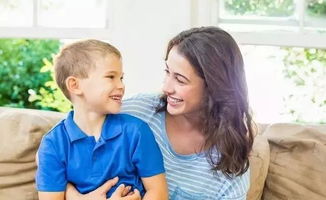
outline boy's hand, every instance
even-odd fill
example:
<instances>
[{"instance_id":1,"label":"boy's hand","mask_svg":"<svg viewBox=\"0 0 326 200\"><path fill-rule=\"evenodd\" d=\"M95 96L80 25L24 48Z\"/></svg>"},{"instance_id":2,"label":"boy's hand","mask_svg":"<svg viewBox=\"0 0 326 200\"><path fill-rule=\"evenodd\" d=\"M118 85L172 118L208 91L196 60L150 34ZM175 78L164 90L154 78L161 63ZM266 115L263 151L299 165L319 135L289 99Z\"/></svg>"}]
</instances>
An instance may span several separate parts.
<instances>
[{"instance_id":1,"label":"boy's hand","mask_svg":"<svg viewBox=\"0 0 326 200\"><path fill-rule=\"evenodd\" d=\"M139 191L136 189L134 189L134 191L129 193L130 188L128 185L127 187L122 184L115 190L115 191L108 200L141 200L141 197Z\"/></svg>"}]
</instances>

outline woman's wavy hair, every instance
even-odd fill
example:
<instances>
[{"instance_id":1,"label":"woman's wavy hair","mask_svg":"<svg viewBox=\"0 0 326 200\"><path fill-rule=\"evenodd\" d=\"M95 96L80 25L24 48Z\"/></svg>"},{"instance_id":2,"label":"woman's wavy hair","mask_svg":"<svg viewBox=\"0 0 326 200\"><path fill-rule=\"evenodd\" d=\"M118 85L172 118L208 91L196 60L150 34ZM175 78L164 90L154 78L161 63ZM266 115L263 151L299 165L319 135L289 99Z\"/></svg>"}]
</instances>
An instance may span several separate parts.
<instances>
[{"instance_id":1,"label":"woman's wavy hair","mask_svg":"<svg viewBox=\"0 0 326 200\"><path fill-rule=\"evenodd\" d=\"M204 133L206 137L203 149L207 149L206 156L214 172L220 171L228 177L241 175L247 171L249 167L249 157L252 147L254 134L253 128L254 124L249 110L248 95L243 60L241 53L238 46L230 34L217 27L201 27L187 30L180 33L171 40L168 44L165 61L170 51L175 45L180 53L192 64L196 72L205 81L207 95L205 109L205 120L203 121ZM166 96L161 96L162 103L157 112L166 111Z\"/></svg>"}]
</instances>

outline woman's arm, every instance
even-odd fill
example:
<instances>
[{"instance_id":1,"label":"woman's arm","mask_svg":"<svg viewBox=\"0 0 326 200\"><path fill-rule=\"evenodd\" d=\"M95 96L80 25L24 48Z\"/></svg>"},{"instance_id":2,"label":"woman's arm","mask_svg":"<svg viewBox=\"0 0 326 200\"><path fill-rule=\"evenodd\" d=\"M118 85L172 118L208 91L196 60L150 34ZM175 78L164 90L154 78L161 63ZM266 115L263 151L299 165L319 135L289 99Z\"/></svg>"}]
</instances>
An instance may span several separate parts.
<instances>
[{"instance_id":1,"label":"woman's arm","mask_svg":"<svg viewBox=\"0 0 326 200\"><path fill-rule=\"evenodd\" d=\"M145 195L143 198L143 200L168 200L168 191L166 179L164 173L150 177L142 178L142 181L146 191Z\"/></svg>"},{"instance_id":2,"label":"woman's arm","mask_svg":"<svg viewBox=\"0 0 326 200\"><path fill-rule=\"evenodd\" d=\"M106 194L111 188L113 186L118 182L118 178L117 177L113 179L111 179L106 182L101 186L95 190L86 194L82 194L78 192L76 188L71 184L68 184L66 190L66 200L141 200L140 194L138 190L135 190L132 194L128 195L130 188L129 186L119 185L119 186L109 199L106 199Z\"/></svg>"},{"instance_id":3,"label":"woman's arm","mask_svg":"<svg viewBox=\"0 0 326 200\"><path fill-rule=\"evenodd\" d=\"M101 186L95 190L84 195L78 192L77 190L72 184L68 183L66 190L66 194L65 196L66 200L106 200L106 194L111 188L113 186L118 182L118 178L114 178L114 179L109 180L106 182Z\"/></svg>"}]
</instances>

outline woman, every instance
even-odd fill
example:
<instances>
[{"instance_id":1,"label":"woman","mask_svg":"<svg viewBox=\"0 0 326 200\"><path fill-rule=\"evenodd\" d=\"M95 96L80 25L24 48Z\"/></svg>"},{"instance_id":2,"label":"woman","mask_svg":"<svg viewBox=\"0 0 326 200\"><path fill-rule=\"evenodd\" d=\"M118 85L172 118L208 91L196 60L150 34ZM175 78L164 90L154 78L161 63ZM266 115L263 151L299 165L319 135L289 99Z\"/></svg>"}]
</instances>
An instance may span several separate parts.
<instances>
[{"instance_id":1,"label":"woman","mask_svg":"<svg viewBox=\"0 0 326 200\"><path fill-rule=\"evenodd\" d=\"M252 120L249 111L247 90L242 56L236 43L228 33L216 27L201 27L183 31L169 42L166 55L166 74L163 86L163 93L161 97L154 95L140 95L126 100L123 105L123 112L136 116L147 122L152 129L163 154L169 190L169 200L181 200L190 199L196 200L207 199L218 200L227 199L240 200L245 199L249 186L249 154L252 148L253 136ZM82 197L94 195L97 191L92 194L87 194ZM69 189L68 194L76 192Z\"/></svg>"}]
</instances>

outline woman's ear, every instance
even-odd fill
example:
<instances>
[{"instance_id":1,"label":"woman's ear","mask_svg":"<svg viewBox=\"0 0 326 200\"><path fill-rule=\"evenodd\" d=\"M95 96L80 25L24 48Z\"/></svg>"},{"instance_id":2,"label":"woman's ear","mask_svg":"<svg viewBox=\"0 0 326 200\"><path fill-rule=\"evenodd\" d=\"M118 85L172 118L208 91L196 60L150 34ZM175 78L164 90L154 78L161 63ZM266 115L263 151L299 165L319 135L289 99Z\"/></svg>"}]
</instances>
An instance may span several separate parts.
<instances>
[{"instance_id":1,"label":"woman's ear","mask_svg":"<svg viewBox=\"0 0 326 200\"><path fill-rule=\"evenodd\" d=\"M79 95L83 94L82 93L82 91L80 87L79 79L73 76L70 76L66 79L65 84L66 82L66 87L70 94Z\"/></svg>"}]
</instances>

